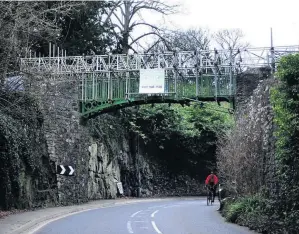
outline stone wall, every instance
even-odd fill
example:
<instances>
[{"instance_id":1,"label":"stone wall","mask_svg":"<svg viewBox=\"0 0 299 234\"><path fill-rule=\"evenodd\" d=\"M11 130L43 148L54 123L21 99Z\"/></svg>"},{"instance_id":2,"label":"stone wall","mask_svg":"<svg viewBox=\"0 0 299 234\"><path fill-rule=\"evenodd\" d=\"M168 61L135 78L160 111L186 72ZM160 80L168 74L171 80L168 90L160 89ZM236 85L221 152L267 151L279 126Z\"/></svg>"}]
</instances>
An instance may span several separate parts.
<instances>
[{"instance_id":1,"label":"stone wall","mask_svg":"<svg viewBox=\"0 0 299 234\"><path fill-rule=\"evenodd\" d=\"M269 195L274 195L277 186L276 181L276 167L274 150L275 138L273 134L274 130L274 125L273 121L274 115L270 100L270 89L278 82L272 77L268 78L264 76L267 79L260 79L264 77L257 71L257 78L261 80L254 82L256 86L251 95L240 104L236 114L236 120L239 124L236 126L242 126L241 122L246 123L246 128L251 130L243 132L250 132L250 137L256 139L251 139L251 141L256 143L250 146L252 152L257 152L257 156L256 159L261 167L261 172L259 182L259 186L264 186L269 193ZM248 168L249 172L252 169ZM251 77L252 73L248 76ZM248 136L244 136L245 139Z\"/></svg>"},{"instance_id":2,"label":"stone wall","mask_svg":"<svg viewBox=\"0 0 299 234\"><path fill-rule=\"evenodd\" d=\"M261 67L263 68L258 68L250 69L238 75L236 79L236 106L237 110L242 107L245 106L247 102L250 98L252 96L253 92L257 87L260 81L263 80L267 79L272 76L271 75L271 69L266 67Z\"/></svg>"},{"instance_id":3,"label":"stone wall","mask_svg":"<svg viewBox=\"0 0 299 234\"><path fill-rule=\"evenodd\" d=\"M2 93L0 104L1 107L0 112L0 209L8 209L15 208L22 209L30 207L32 208L55 205L58 201L57 194L57 183L54 166L49 160L46 141L44 135L43 119L38 106L34 99L21 93Z\"/></svg>"},{"instance_id":4,"label":"stone wall","mask_svg":"<svg viewBox=\"0 0 299 234\"><path fill-rule=\"evenodd\" d=\"M270 89L275 83L275 79L270 75L270 70L257 69L255 70L250 70L240 76L239 81L238 93L236 98L238 102L237 109L235 115L236 124L234 129L222 139L219 141L218 150L218 167L223 181L227 189L231 194L240 195L250 195L261 192L264 189L273 192L276 185L275 176L274 138L273 133L274 129L273 120L274 115L270 101Z\"/></svg>"},{"instance_id":5,"label":"stone wall","mask_svg":"<svg viewBox=\"0 0 299 234\"><path fill-rule=\"evenodd\" d=\"M45 75L39 80L38 90L35 86L34 92L39 96L40 104L44 118L45 136L47 141L48 151L50 159L56 166L59 165L72 166L75 170L74 176L57 175L57 181L59 204L66 205L88 201L88 183L89 147L91 144L91 138L87 128L80 124L80 114L78 110L78 97L79 93L78 89L79 85L79 80L73 79L76 77L69 77L69 80L60 81L58 76L58 80L51 80L51 78Z\"/></svg>"}]
</instances>

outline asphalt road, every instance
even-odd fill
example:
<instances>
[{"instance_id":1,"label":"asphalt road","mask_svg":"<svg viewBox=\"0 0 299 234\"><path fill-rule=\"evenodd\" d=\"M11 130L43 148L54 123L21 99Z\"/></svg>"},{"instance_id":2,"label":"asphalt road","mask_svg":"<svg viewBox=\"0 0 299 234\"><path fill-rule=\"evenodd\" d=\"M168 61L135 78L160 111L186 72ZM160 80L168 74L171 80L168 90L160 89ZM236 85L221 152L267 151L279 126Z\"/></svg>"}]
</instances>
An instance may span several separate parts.
<instances>
[{"instance_id":1,"label":"asphalt road","mask_svg":"<svg viewBox=\"0 0 299 234\"><path fill-rule=\"evenodd\" d=\"M102 208L81 213L64 218L50 223L35 233L40 234L128 234L134 233L137 234L219 234L244 234L255 233L243 227L228 223L221 217L217 211L219 204L217 201L213 206L207 206L205 199L198 198L193 200L169 200L154 202L139 203L135 204L118 206L107 208Z\"/></svg>"}]
</instances>

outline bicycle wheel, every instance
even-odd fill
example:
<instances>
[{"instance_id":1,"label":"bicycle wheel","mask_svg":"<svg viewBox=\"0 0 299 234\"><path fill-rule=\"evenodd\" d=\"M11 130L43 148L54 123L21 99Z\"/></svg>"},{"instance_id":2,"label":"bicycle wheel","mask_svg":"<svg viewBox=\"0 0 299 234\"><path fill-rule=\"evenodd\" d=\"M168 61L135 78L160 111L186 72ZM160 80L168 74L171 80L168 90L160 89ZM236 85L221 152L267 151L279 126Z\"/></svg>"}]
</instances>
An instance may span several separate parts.
<instances>
[{"instance_id":1,"label":"bicycle wheel","mask_svg":"<svg viewBox=\"0 0 299 234\"><path fill-rule=\"evenodd\" d=\"M212 195L210 191L209 190L207 197L207 203L208 207L210 203L211 205L212 200L211 197Z\"/></svg>"}]
</instances>

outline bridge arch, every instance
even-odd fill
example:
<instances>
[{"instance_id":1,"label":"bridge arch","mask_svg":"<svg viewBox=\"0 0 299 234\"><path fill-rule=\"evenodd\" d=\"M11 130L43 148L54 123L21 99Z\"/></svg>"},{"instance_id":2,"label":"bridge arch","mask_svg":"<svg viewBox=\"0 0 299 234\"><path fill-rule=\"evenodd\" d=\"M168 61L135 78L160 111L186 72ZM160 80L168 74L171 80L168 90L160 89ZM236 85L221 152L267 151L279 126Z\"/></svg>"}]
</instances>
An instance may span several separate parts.
<instances>
[{"instance_id":1,"label":"bridge arch","mask_svg":"<svg viewBox=\"0 0 299 234\"><path fill-rule=\"evenodd\" d=\"M217 99L210 97L193 99L191 98L187 98L175 99L171 97L167 97L154 95L155 96L150 96L145 98L126 100L111 100L104 102L91 101L89 102L79 102L81 113L85 114L81 116L85 119L93 118L101 114L110 112L124 108L142 105L151 104L159 104L163 103L174 104L179 104L189 106L193 102L210 102L214 101L221 102L230 102L234 107L234 99L225 97L218 97Z\"/></svg>"}]
</instances>

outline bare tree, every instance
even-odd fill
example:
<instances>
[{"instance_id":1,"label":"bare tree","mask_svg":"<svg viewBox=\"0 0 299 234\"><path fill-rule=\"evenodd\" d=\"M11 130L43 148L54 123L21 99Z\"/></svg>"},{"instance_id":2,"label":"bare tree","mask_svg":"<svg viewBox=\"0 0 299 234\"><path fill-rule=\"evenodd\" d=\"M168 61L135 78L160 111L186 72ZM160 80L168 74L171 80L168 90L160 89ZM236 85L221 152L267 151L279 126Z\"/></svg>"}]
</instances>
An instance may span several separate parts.
<instances>
[{"instance_id":1,"label":"bare tree","mask_svg":"<svg viewBox=\"0 0 299 234\"><path fill-rule=\"evenodd\" d=\"M250 45L248 44L250 43L241 41L244 39L244 35L241 29L234 29L228 30L230 29L223 29L225 30L221 30L214 34L213 37L216 42L220 47L222 49L228 50L243 49L248 47Z\"/></svg>"},{"instance_id":2,"label":"bare tree","mask_svg":"<svg viewBox=\"0 0 299 234\"><path fill-rule=\"evenodd\" d=\"M160 14L164 16L176 13L179 5L170 5L166 3L162 0L145 0L141 1L129 0L123 1L111 2L112 6L106 9L106 17L102 21L103 25L110 22L114 29L115 35L119 41L118 50L121 50L122 53L127 53L130 49L136 52L134 45L138 44L141 39L147 36L152 35L160 35L161 29L155 25L147 22L141 15L142 12L147 11L155 12ZM144 26L148 28L148 30L142 34L136 37L132 37L132 32L136 27L140 27Z\"/></svg>"},{"instance_id":3,"label":"bare tree","mask_svg":"<svg viewBox=\"0 0 299 234\"><path fill-rule=\"evenodd\" d=\"M12 70L17 70L17 58L30 50L36 41L42 38L47 38L47 40L52 41L59 35L59 29L56 24L58 17L63 14L68 14L73 9L82 5L82 3L56 2L12 2L0 2L0 57L0 73L4 74Z\"/></svg>"},{"instance_id":4,"label":"bare tree","mask_svg":"<svg viewBox=\"0 0 299 234\"><path fill-rule=\"evenodd\" d=\"M244 35L241 29L234 29L228 30L230 29L225 29L219 31L213 35L214 42L216 42L217 48L219 45L220 49L225 50L225 51L226 52L222 53L223 59L230 63L234 63L239 64L239 63L242 59L243 58L239 58L240 53L239 52L247 48L248 48L249 44L248 42L244 42Z\"/></svg>"},{"instance_id":5,"label":"bare tree","mask_svg":"<svg viewBox=\"0 0 299 234\"><path fill-rule=\"evenodd\" d=\"M2 111L13 111L17 113L19 112L14 110L19 109L19 102L21 102L23 97L22 95L10 97L17 90L23 90L23 77L18 75L18 72L13 72L19 70L19 58L21 57L28 56L35 43L40 40L55 41L60 32L60 30L56 23L59 16L69 14L70 11L82 6L83 3L57 2L18 2L11 1L7 2L0 2L0 107Z\"/></svg>"},{"instance_id":6,"label":"bare tree","mask_svg":"<svg viewBox=\"0 0 299 234\"><path fill-rule=\"evenodd\" d=\"M179 30L167 32L163 33L155 42L149 45L145 52L152 52L163 53L164 51L168 51L176 49L182 51L196 51L197 49L202 50L208 50L210 42L210 36L208 30L204 30L199 28L194 28L186 30Z\"/></svg>"}]
</instances>

